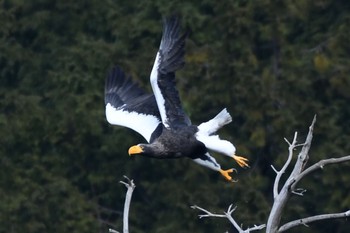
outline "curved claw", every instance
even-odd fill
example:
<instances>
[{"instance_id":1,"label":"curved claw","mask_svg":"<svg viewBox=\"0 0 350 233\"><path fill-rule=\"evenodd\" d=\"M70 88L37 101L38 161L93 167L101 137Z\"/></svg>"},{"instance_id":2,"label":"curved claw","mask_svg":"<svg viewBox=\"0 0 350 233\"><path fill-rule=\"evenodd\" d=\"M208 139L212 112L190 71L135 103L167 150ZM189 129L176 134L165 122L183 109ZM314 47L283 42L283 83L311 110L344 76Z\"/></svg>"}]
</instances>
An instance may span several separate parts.
<instances>
[{"instance_id":1,"label":"curved claw","mask_svg":"<svg viewBox=\"0 0 350 233\"><path fill-rule=\"evenodd\" d=\"M231 173L234 171L236 172L236 169L230 168L232 169L224 170L220 169L219 172L220 172L222 176L224 176L225 179L232 182L236 182L236 181L232 179L232 177L228 174Z\"/></svg>"},{"instance_id":2,"label":"curved claw","mask_svg":"<svg viewBox=\"0 0 350 233\"><path fill-rule=\"evenodd\" d=\"M238 164L238 165L242 167L242 168L247 167L249 168L250 167L247 162L250 161L246 158L241 156L235 155L232 156L232 157Z\"/></svg>"}]
</instances>

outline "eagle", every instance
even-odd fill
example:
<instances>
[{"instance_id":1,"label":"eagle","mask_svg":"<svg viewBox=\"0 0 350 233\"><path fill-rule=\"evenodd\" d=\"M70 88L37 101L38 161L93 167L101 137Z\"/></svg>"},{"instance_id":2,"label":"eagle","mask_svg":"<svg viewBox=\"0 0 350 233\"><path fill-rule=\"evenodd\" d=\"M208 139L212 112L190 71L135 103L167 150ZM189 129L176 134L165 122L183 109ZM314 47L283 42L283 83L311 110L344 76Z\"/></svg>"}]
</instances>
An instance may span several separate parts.
<instances>
[{"instance_id":1,"label":"eagle","mask_svg":"<svg viewBox=\"0 0 350 233\"><path fill-rule=\"evenodd\" d=\"M111 69L108 74L105 83L105 113L107 121L111 124L129 128L141 134L148 143L141 143L130 147L127 153L131 156L140 155L160 159L184 158L186 157L191 159L196 163L218 172L228 181L234 181L230 174L236 170L232 168L225 170L221 168L220 164L210 155L209 151L217 152L233 158L241 167L248 167L248 159L244 157L236 155L236 147L230 142L222 139L216 134L217 130L232 121L230 114L224 109L212 119L206 122L196 125L192 124L189 117L184 111L176 86L175 73L184 66L185 43L188 33L180 34L180 22L178 17L173 16L164 19L162 36L160 44L150 76L150 81L153 93L148 93L141 88L128 76L123 71L120 67L116 66Z\"/></svg>"}]
</instances>

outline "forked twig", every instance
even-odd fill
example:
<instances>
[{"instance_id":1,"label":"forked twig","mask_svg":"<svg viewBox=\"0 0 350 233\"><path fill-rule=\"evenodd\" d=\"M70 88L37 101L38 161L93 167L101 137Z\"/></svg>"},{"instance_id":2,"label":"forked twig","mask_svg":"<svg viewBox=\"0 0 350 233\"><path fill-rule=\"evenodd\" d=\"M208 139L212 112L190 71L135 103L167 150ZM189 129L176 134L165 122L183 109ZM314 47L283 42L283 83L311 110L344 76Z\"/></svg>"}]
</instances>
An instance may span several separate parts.
<instances>
[{"instance_id":1,"label":"forked twig","mask_svg":"<svg viewBox=\"0 0 350 233\"><path fill-rule=\"evenodd\" d=\"M232 225L236 228L239 233L247 233L265 228L265 224L260 225L252 227L245 230L242 229L232 216L232 214L236 209L237 207L232 204L228 207L228 210L223 214L219 214L213 213L203 208L196 205L191 206L192 209L197 209L205 213L206 214L198 214L199 218L209 217L213 217L226 218L230 221Z\"/></svg>"}]
</instances>

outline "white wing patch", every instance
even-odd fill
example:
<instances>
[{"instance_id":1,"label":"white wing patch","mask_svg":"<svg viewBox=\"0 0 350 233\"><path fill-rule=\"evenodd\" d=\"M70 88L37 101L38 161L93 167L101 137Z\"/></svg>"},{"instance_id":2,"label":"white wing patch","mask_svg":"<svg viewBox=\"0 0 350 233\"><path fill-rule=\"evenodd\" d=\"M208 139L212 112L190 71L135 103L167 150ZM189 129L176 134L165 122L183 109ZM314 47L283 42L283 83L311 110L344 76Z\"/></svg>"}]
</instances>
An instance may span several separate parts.
<instances>
[{"instance_id":1,"label":"white wing patch","mask_svg":"<svg viewBox=\"0 0 350 233\"><path fill-rule=\"evenodd\" d=\"M127 127L139 133L149 142L152 134L155 129L156 129L160 122L158 118L152 115L148 115L135 112L129 112L119 108L117 109L109 103L107 103L105 111L107 121L113 125L117 125Z\"/></svg>"},{"instance_id":2,"label":"white wing patch","mask_svg":"<svg viewBox=\"0 0 350 233\"><path fill-rule=\"evenodd\" d=\"M152 87L153 93L155 97L160 114L162 121L163 125L167 128L169 128L169 124L167 123L167 119L165 107L165 100L158 85L158 71L160 60L160 54L161 53L157 52L156 58L151 72L150 81Z\"/></svg>"}]
</instances>

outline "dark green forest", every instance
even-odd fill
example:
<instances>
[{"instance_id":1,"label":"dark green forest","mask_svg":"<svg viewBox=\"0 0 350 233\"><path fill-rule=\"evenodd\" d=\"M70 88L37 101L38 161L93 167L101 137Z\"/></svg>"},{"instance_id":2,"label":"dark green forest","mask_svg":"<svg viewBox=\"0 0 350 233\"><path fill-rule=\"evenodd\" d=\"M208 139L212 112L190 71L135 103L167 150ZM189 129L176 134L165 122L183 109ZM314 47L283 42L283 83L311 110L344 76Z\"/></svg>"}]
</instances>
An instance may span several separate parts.
<instances>
[{"instance_id":1,"label":"dark green forest","mask_svg":"<svg viewBox=\"0 0 350 233\"><path fill-rule=\"evenodd\" d=\"M292 139L294 132L298 130L300 141L304 140L313 117L317 113L313 144L310 151L310 164L326 158L345 156L350 153L350 2L343 0L258 1L238 0L216 1L212 0L170 1L77 0L73 1L43 0L0 0L0 232L68 232L72 233L107 232L109 227L121 231L125 187L118 182L126 175L134 180L136 185L130 211L130 229L132 233L151 232L155 233L202 232L236 232L226 219L198 219L198 212L189 207L194 204L216 212L225 211L231 203L238 206L234 218L245 226L265 223L273 201L272 190L275 173L270 166L281 167L287 158L289 148L283 138ZM149 76L161 37L163 17L174 13L180 16L183 29L191 31L186 43L185 67L177 74L177 86L185 109L194 124L209 120L226 107L234 121L219 131L220 136L234 143L238 154L250 159L251 169L240 169L230 158L217 154L213 154L224 168L237 167L237 183L228 183L218 174L187 160L156 160L142 157L130 158L127 153L128 147L144 141L142 137L129 129L108 125L104 113L104 81L109 69L118 64L141 86L150 91ZM308 190L303 197L293 195L283 215L282 222L318 214L345 211L350 208L350 163L329 166L308 176L299 186ZM349 218L315 223L307 227L299 227L288 232L326 232L341 233L350 232Z\"/></svg>"}]
</instances>

